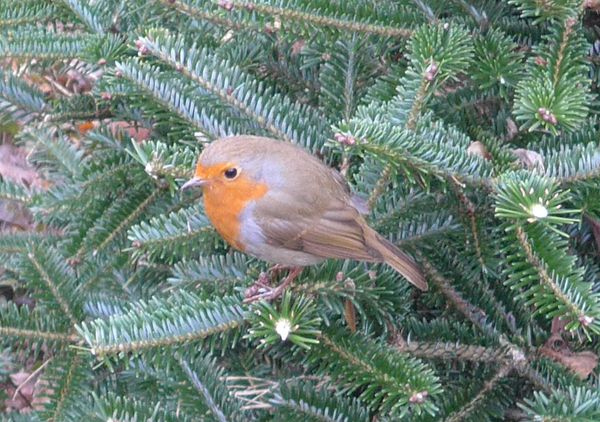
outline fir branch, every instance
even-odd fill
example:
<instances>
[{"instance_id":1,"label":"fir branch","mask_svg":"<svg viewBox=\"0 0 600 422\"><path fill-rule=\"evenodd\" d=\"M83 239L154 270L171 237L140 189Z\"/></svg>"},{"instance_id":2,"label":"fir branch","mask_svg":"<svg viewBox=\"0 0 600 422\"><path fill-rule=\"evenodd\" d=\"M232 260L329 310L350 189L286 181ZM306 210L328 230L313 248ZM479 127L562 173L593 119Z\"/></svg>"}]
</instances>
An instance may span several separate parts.
<instances>
[{"instance_id":1,"label":"fir branch","mask_svg":"<svg viewBox=\"0 0 600 422\"><path fill-rule=\"evenodd\" d=\"M205 420L183 414L180 408L170 409L165 409L165 402L161 396L156 403L149 403L149 399L146 395L142 398L124 397L113 392L109 392L99 396L93 392L94 402L94 406L92 409L84 408L79 416L80 420L88 420L92 422L105 422L112 419L118 421L122 421L133 418L136 418L141 421L150 421L154 420L164 422L204 422Z\"/></svg>"},{"instance_id":2,"label":"fir branch","mask_svg":"<svg viewBox=\"0 0 600 422\"><path fill-rule=\"evenodd\" d=\"M159 188L154 188L149 192L148 182L144 180L122 193L121 197L116 200L103 212L102 216L95 221L93 227L88 231L79 248L73 256L74 260L81 260L91 249L93 255L96 255L120 238L124 236L126 232L139 218L143 213L157 198L163 191Z\"/></svg>"},{"instance_id":3,"label":"fir branch","mask_svg":"<svg viewBox=\"0 0 600 422\"><path fill-rule=\"evenodd\" d=\"M14 302L10 302L0 308L0 334L2 334L5 344L10 344L11 348L17 351L22 350L35 355L44 350L50 348L58 348L79 342L79 338L69 333L71 325L62 318L56 318L47 312L47 309L42 310L42 306L39 303L32 311L26 306L17 306Z\"/></svg>"},{"instance_id":4,"label":"fir branch","mask_svg":"<svg viewBox=\"0 0 600 422\"><path fill-rule=\"evenodd\" d=\"M94 254L95 254L107 247L113 240L131 226L131 224L139 218L146 209L148 207L156 200L157 196L161 193L161 189L154 189L151 194L146 197L126 218L122 220L94 250ZM78 251L78 256L81 256Z\"/></svg>"},{"instance_id":5,"label":"fir branch","mask_svg":"<svg viewBox=\"0 0 600 422\"><path fill-rule=\"evenodd\" d=\"M324 387L315 386L304 381L288 380L288 382L282 382L270 403L277 409L275 421L282 422L301 418L306 421L333 422L369 422L369 414L364 403L354 398L348 398Z\"/></svg>"},{"instance_id":6,"label":"fir branch","mask_svg":"<svg viewBox=\"0 0 600 422\"><path fill-rule=\"evenodd\" d=\"M454 289L449 280L444 277L422 253L417 252L417 256L421 262L423 269L429 278L444 295L460 312L476 326L480 328L485 333L495 338L502 337L493 326L493 324L487 321L485 312L470 303L465 299ZM505 338L504 343L510 343Z\"/></svg>"},{"instance_id":7,"label":"fir branch","mask_svg":"<svg viewBox=\"0 0 600 422\"><path fill-rule=\"evenodd\" d=\"M32 141L34 148L30 155L30 160L34 163L44 167L47 173L56 173L62 179L72 180L78 178L84 163L83 152L76 147L72 142L64 136L52 137L45 131L38 129L31 129L24 132L21 136L24 140Z\"/></svg>"},{"instance_id":8,"label":"fir branch","mask_svg":"<svg viewBox=\"0 0 600 422\"><path fill-rule=\"evenodd\" d=\"M427 76L432 73L431 70L426 69L425 73L421 79L420 83L415 96L412 102L412 106L407 116L406 125L407 129L415 131L417 124L418 118L424 105L427 94L431 85L432 77Z\"/></svg>"},{"instance_id":9,"label":"fir branch","mask_svg":"<svg viewBox=\"0 0 600 422\"><path fill-rule=\"evenodd\" d=\"M517 87L513 109L517 120L523 122L522 127L531 131L541 128L557 135L560 127L569 132L577 129L585 122L588 113L589 89L582 84L572 84L573 78L586 78L588 71L588 67L584 59L586 52L585 40L578 29L577 19L573 17L568 17L554 27L548 42L537 49L537 58L530 58L527 67L527 77L522 79Z\"/></svg>"},{"instance_id":10,"label":"fir branch","mask_svg":"<svg viewBox=\"0 0 600 422\"><path fill-rule=\"evenodd\" d=\"M46 286L72 325L75 325L79 322L75 315L70 302L58 286L65 283L65 280L57 280L52 278L38 257L42 257L47 265L52 265L60 271L64 272L60 269L61 265L57 261L59 257L55 255L51 255L45 252L43 252L39 247L34 249L27 254L27 258L33 266L38 274L39 280L43 281Z\"/></svg>"},{"instance_id":11,"label":"fir branch","mask_svg":"<svg viewBox=\"0 0 600 422\"><path fill-rule=\"evenodd\" d=\"M411 39L410 48L410 65L400 83L398 87L398 93L390 102L387 108L389 112L389 120L397 125L404 125L409 131L417 131L419 118L426 103L436 89L449 80L457 80L460 73L467 71L473 52L473 47L470 35L466 29L458 25L439 24L433 27L425 24L419 28Z\"/></svg>"},{"instance_id":12,"label":"fir branch","mask_svg":"<svg viewBox=\"0 0 600 422\"><path fill-rule=\"evenodd\" d=\"M495 373L493 377L486 381L483 387L469 402L462 406L461 410L454 413L444 420L447 422L458 422L463 421L468 418L471 413L485 400L487 399L489 394L495 389L496 389L498 384L512 372L513 368L510 364L502 367Z\"/></svg>"},{"instance_id":13,"label":"fir branch","mask_svg":"<svg viewBox=\"0 0 600 422\"><path fill-rule=\"evenodd\" d=\"M150 220L131 227L128 236L134 251L134 258L145 256L150 259L156 259L171 256L167 261L174 261L178 258L192 255L199 250L205 250L216 244L221 244L215 234L215 230L209 222L201 207L194 205L169 214L161 215Z\"/></svg>"},{"instance_id":14,"label":"fir branch","mask_svg":"<svg viewBox=\"0 0 600 422\"><path fill-rule=\"evenodd\" d=\"M487 266L483 258L479 233L477 224L476 209L472 201L467 197L461 184L455 180L452 180L454 188L456 189L457 195L465 210L470 224L470 229L473 239L475 251L482 270L486 270Z\"/></svg>"},{"instance_id":15,"label":"fir branch","mask_svg":"<svg viewBox=\"0 0 600 422\"><path fill-rule=\"evenodd\" d=\"M519 406L533 420L547 420L566 421L568 420L587 421L591 422L600 419L600 398L597 389L570 386L565 389L554 389L549 392L534 392L533 398L527 398Z\"/></svg>"},{"instance_id":16,"label":"fir branch","mask_svg":"<svg viewBox=\"0 0 600 422\"><path fill-rule=\"evenodd\" d=\"M527 357L523 350L509 340L504 334L500 333L490 324L486 320L486 316L485 312L466 301L451 285L449 281L439 273L427 258L424 257L422 253L418 252L417 254L425 272L429 275L429 280L431 280L463 315L482 331L491 337L499 340L500 344L508 349L508 355L512 361L507 367L518 369L519 373L534 384L547 391L552 388L544 380L543 376L530 365Z\"/></svg>"},{"instance_id":17,"label":"fir branch","mask_svg":"<svg viewBox=\"0 0 600 422\"><path fill-rule=\"evenodd\" d=\"M595 180L600 178L600 149L596 141L588 142L583 141L582 143L573 145L565 145L561 144L559 148L543 148L542 153L546 170L546 177L554 178L560 183L571 186L576 185L581 182L588 182L593 183ZM596 136L595 129L593 136Z\"/></svg>"},{"instance_id":18,"label":"fir branch","mask_svg":"<svg viewBox=\"0 0 600 422\"><path fill-rule=\"evenodd\" d=\"M178 262L173 268L169 282L179 285L191 284L196 285L203 282L218 283L222 283L228 280L241 280L245 278L248 271L248 257L239 253L229 253L225 255L219 255L203 256L191 261L185 260Z\"/></svg>"},{"instance_id":19,"label":"fir branch","mask_svg":"<svg viewBox=\"0 0 600 422\"><path fill-rule=\"evenodd\" d=\"M72 11L89 29L98 34L103 35L105 32L104 26L101 22L99 18L102 16L99 10L95 10L90 7L87 2L83 2L79 0L62 0Z\"/></svg>"},{"instance_id":20,"label":"fir branch","mask_svg":"<svg viewBox=\"0 0 600 422\"><path fill-rule=\"evenodd\" d=\"M391 164L387 164L382 171L381 175L377 181L368 199L368 208L373 209L378 199L383 193L389 183L392 172L392 168Z\"/></svg>"},{"instance_id":21,"label":"fir branch","mask_svg":"<svg viewBox=\"0 0 600 422\"><path fill-rule=\"evenodd\" d=\"M33 59L42 60L55 60L79 58L93 45L101 41L100 39L92 35L67 35L44 31L34 28L30 28L27 30L20 30L11 37L9 42L7 37L0 38L0 55L8 59L29 60Z\"/></svg>"},{"instance_id":22,"label":"fir branch","mask_svg":"<svg viewBox=\"0 0 600 422\"><path fill-rule=\"evenodd\" d=\"M467 345L456 343L426 342L414 341L403 342L396 342L392 345L399 351L419 358L432 359L453 360L500 364L510 362L512 362L512 358L507 352L506 348L476 346L474 345Z\"/></svg>"},{"instance_id":23,"label":"fir branch","mask_svg":"<svg viewBox=\"0 0 600 422\"><path fill-rule=\"evenodd\" d=\"M159 50L156 45L149 40L145 45L149 49L149 53L154 55L159 59L180 70L181 73L189 78L201 87L219 98L224 102L238 109L250 117L255 119L259 124L266 127L275 136L288 141L282 132L272 125L268 125L265 119L255 113L241 101L231 94L228 94L226 90L220 90L219 87L215 86L209 81L205 79L199 74L185 67L181 60L177 61L172 59L167 52L173 54L174 50L165 48ZM182 52L180 50L178 54Z\"/></svg>"},{"instance_id":24,"label":"fir branch","mask_svg":"<svg viewBox=\"0 0 600 422\"><path fill-rule=\"evenodd\" d=\"M195 19L198 19L209 22L215 25L220 26L238 31L245 29L252 29L250 28L258 29L246 23L225 18L216 13L212 13L206 10L203 10L183 0L159 0L162 4L173 8L178 11Z\"/></svg>"},{"instance_id":25,"label":"fir branch","mask_svg":"<svg viewBox=\"0 0 600 422\"><path fill-rule=\"evenodd\" d=\"M65 416L65 408L71 398L70 396L74 394L74 390L78 389L77 383L75 381L77 377L76 374L82 364L82 356L75 352L71 352L69 358L63 363L67 365L66 374L62 374L61 387L53 398L51 405L54 408L50 410L49 420L55 421L63 419Z\"/></svg>"},{"instance_id":26,"label":"fir branch","mask_svg":"<svg viewBox=\"0 0 600 422\"><path fill-rule=\"evenodd\" d=\"M129 162L125 162L117 164L107 167L102 167L101 171L94 171L87 174L83 182L80 186L81 194L91 189L96 188L108 182L113 181L118 178L115 176L123 176L138 167L137 163Z\"/></svg>"},{"instance_id":27,"label":"fir branch","mask_svg":"<svg viewBox=\"0 0 600 422\"><path fill-rule=\"evenodd\" d=\"M324 333L319 338L322 346L314 348L323 360L321 364L326 373L347 382L349 391L362 391L359 397L372 408L377 408L381 411L388 412L400 417L407 414L409 410L417 414L434 414L435 410L430 399L441 392L436 376L423 364L410 356L397 353L393 353L391 348L362 338L357 335L348 336L348 333L337 332L332 334ZM422 400L415 399L418 395Z\"/></svg>"},{"instance_id":28,"label":"fir branch","mask_svg":"<svg viewBox=\"0 0 600 422\"><path fill-rule=\"evenodd\" d=\"M18 328L12 327L0 326L0 335L14 337L24 340L30 339L39 340L46 340L64 343L76 343L80 340L78 336L74 335L57 332L52 332L32 330Z\"/></svg>"},{"instance_id":29,"label":"fir branch","mask_svg":"<svg viewBox=\"0 0 600 422\"><path fill-rule=\"evenodd\" d=\"M32 1L21 1L16 3L9 0L0 2L0 28L24 26L27 24L34 24L47 21L53 19L57 11L56 7L51 4L42 4Z\"/></svg>"},{"instance_id":30,"label":"fir branch","mask_svg":"<svg viewBox=\"0 0 600 422\"><path fill-rule=\"evenodd\" d=\"M32 199L32 192L31 192L23 186L14 183L6 179L3 179L0 175L0 200L16 201L28 205L31 203Z\"/></svg>"},{"instance_id":31,"label":"fir branch","mask_svg":"<svg viewBox=\"0 0 600 422\"><path fill-rule=\"evenodd\" d=\"M529 0L515 0L514 2L518 7L521 12L521 18L532 17L538 18L533 22L538 24L543 20L565 20L576 15L581 12L581 7L587 3L576 0L563 0L557 1L553 0L549 1Z\"/></svg>"},{"instance_id":32,"label":"fir branch","mask_svg":"<svg viewBox=\"0 0 600 422\"><path fill-rule=\"evenodd\" d=\"M43 95L38 89L27 84L20 79L0 71L0 123L10 119L15 122L26 123L33 119L39 118L47 109L47 105ZM0 50L2 45L0 41Z\"/></svg>"},{"instance_id":33,"label":"fir branch","mask_svg":"<svg viewBox=\"0 0 600 422\"><path fill-rule=\"evenodd\" d=\"M28 252L27 251L28 245L33 243L43 241L43 236L34 235L27 233L23 233L5 234L3 233L0 237L0 254L7 255L14 255Z\"/></svg>"},{"instance_id":34,"label":"fir branch","mask_svg":"<svg viewBox=\"0 0 600 422\"><path fill-rule=\"evenodd\" d=\"M578 328L599 332L600 303L598 295L591 292L591 284L583 279L583 269L577 265L576 258L568 250L568 235L559 229L566 224L577 222L578 219L562 216L581 213L575 210L564 209L563 205L569 198L569 191L561 191L555 182L534 174L522 173L506 173L498 186L496 197L496 216L511 219L504 238L506 245L505 255L511 271L506 271L509 283L520 290L518 298L536 306L535 314L543 314L549 317L559 316L568 320L567 329L572 330Z\"/></svg>"},{"instance_id":35,"label":"fir branch","mask_svg":"<svg viewBox=\"0 0 600 422\"><path fill-rule=\"evenodd\" d=\"M171 145L168 145L162 142L146 142L139 144L136 142L132 142L132 148L128 148L127 152L137 160L144 168L145 172L155 179L166 178L167 180L178 179L190 179L193 175L193 169L199 153L198 149Z\"/></svg>"},{"instance_id":36,"label":"fir branch","mask_svg":"<svg viewBox=\"0 0 600 422\"><path fill-rule=\"evenodd\" d=\"M591 317L587 315L585 311L572 302L571 300L554 281L553 277L551 276L546 267L534 253L532 246L526 233L520 225L514 228L516 236L524 252L528 262L535 268L539 275L540 282L550 289L553 295L564 304L571 313L577 316L579 321L582 322L588 321ZM591 321L587 323L587 325L591 324Z\"/></svg>"},{"instance_id":37,"label":"fir branch","mask_svg":"<svg viewBox=\"0 0 600 422\"><path fill-rule=\"evenodd\" d=\"M227 422L228 420L223 412L216 404L209 390L205 386L202 381L198 376L191 368L188 362L179 356L178 361L187 376L189 381L197 391L201 394L209 408L212 412L216 419L220 422Z\"/></svg>"},{"instance_id":38,"label":"fir branch","mask_svg":"<svg viewBox=\"0 0 600 422\"><path fill-rule=\"evenodd\" d=\"M165 299L154 298L147 303L141 302L132 305L130 309L119 315L112 316L107 320L98 319L89 323L84 322L76 328L80 335L90 347L90 352L100 359L114 355L124 356L129 352L138 353L145 350L174 346L203 339L216 334L225 334L243 324L245 320L245 310L241 307L241 298L227 297L207 302L190 293L180 292Z\"/></svg>"},{"instance_id":39,"label":"fir branch","mask_svg":"<svg viewBox=\"0 0 600 422\"><path fill-rule=\"evenodd\" d=\"M465 149L461 151L458 146L467 140L462 134L435 125L417 134L409 130L403 129L389 123L359 122L354 119L343 129L362 141L352 148L371 155L391 166L394 172L403 173L412 181L417 180L422 184L426 184L425 178L429 175L448 180L471 184L479 187L492 185L491 177L493 170L488 162L480 158L468 154ZM452 139L456 142L453 146Z\"/></svg>"},{"instance_id":40,"label":"fir branch","mask_svg":"<svg viewBox=\"0 0 600 422\"><path fill-rule=\"evenodd\" d=\"M444 238L445 236L460 232L463 228L453 216L444 212L417 215L413 218L403 219L399 219L394 215L390 215L381 219L375 218L375 227L379 230L386 232L391 231L390 239L397 245L421 244L427 241Z\"/></svg>"},{"instance_id":41,"label":"fir branch","mask_svg":"<svg viewBox=\"0 0 600 422\"><path fill-rule=\"evenodd\" d=\"M305 12L288 8L264 4L237 0L231 2L238 7L256 11L256 12L281 18L292 21L334 28L340 31L373 34L389 37L409 38L412 34L412 30L409 29L357 22L338 18L330 17L314 12Z\"/></svg>"},{"instance_id":42,"label":"fir branch","mask_svg":"<svg viewBox=\"0 0 600 422\"><path fill-rule=\"evenodd\" d=\"M140 90L146 94L151 96L163 107L176 114L182 119L187 121L192 124L209 139L212 139L222 132L218 129L220 125L201 108L194 99L190 99L182 93L186 88L172 78L167 79L159 78L160 72L157 68L135 60L130 60L125 62L120 62L116 64L117 71L119 75L128 79Z\"/></svg>"},{"instance_id":43,"label":"fir branch","mask_svg":"<svg viewBox=\"0 0 600 422\"><path fill-rule=\"evenodd\" d=\"M331 120L337 120L341 119L348 121L353 117L359 102L372 83L374 83L374 77L381 71L377 68L378 52L375 44L371 43L369 39L362 39L355 33L336 41L332 47L327 50L327 59L319 70L320 106L326 110L331 110Z\"/></svg>"},{"instance_id":44,"label":"fir branch","mask_svg":"<svg viewBox=\"0 0 600 422\"><path fill-rule=\"evenodd\" d=\"M210 54L205 50L200 50L195 46L186 47L184 40L156 30L138 41L148 52L174 68L194 82L204 90L218 98L222 103L232 108L277 138L289 142L301 143L308 147L321 146L326 135L325 122L312 109L294 103L287 98L258 83L235 66ZM228 78L221 77L226 73ZM313 125L307 128L303 125ZM319 133L319 128L324 129Z\"/></svg>"}]
</instances>

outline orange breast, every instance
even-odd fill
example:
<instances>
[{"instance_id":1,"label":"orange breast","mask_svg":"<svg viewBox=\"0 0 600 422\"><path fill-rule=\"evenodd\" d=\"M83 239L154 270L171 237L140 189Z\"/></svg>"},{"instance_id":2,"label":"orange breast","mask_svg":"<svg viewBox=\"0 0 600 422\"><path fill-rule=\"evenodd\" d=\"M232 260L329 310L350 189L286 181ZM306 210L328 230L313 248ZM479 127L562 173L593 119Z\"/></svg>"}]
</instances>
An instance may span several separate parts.
<instances>
[{"instance_id":1,"label":"orange breast","mask_svg":"<svg viewBox=\"0 0 600 422\"><path fill-rule=\"evenodd\" d=\"M245 208L251 201L259 199L267 193L267 186L263 184L259 184L251 181L242 174L238 178L231 182L223 181L217 181L205 187L203 192L206 214L220 235L231 245L235 248L242 251L245 249L240 240L240 216Z\"/></svg>"}]
</instances>

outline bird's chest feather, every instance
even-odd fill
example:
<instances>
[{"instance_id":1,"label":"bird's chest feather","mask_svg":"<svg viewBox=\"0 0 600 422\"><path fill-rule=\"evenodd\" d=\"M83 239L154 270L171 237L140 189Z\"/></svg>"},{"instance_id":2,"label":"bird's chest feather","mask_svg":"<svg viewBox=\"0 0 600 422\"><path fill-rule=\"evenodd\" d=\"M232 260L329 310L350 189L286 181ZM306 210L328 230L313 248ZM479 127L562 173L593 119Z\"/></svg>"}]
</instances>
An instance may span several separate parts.
<instances>
[{"instance_id":1,"label":"bird's chest feather","mask_svg":"<svg viewBox=\"0 0 600 422\"><path fill-rule=\"evenodd\" d=\"M243 251L245 248L240 239L241 223L241 217L244 211L250 204L264 196L267 192L267 186L263 184L253 182L241 176L233 182L217 183L204 188L204 196L205 210L208 217L218 232L229 244L238 249Z\"/></svg>"}]
</instances>

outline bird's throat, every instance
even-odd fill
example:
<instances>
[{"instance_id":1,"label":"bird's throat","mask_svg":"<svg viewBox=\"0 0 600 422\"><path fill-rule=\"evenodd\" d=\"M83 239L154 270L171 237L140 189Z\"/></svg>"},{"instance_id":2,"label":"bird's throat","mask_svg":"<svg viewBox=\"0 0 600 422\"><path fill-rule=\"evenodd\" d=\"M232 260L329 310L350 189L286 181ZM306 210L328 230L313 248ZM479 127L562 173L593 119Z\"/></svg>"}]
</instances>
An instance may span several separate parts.
<instances>
[{"instance_id":1,"label":"bird's throat","mask_svg":"<svg viewBox=\"0 0 600 422\"><path fill-rule=\"evenodd\" d=\"M240 217L247 206L254 201L258 200L266 194L268 189L266 185L252 181L242 175L232 182L222 182L212 183L203 188L203 193L206 213L211 222L215 227L217 231L230 245L239 250L243 251L245 248L240 239L240 230L241 224Z\"/></svg>"}]
</instances>

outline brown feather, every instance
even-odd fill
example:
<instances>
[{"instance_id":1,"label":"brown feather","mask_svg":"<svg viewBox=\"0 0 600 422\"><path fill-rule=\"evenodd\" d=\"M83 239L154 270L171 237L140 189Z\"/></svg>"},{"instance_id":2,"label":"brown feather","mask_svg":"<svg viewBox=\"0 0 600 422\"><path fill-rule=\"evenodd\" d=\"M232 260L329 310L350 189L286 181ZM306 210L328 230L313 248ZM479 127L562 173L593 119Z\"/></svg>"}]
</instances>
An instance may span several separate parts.
<instances>
[{"instance_id":1,"label":"brown feather","mask_svg":"<svg viewBox=\"0 0 600 422\"><path fill-rule=\"evenodd\" d=\"M428 290L428 286L427 281L420 267L415 263L413 259L390 242L374 231L371 229L372 234L371 238L376 238L370 240L372 246L377 249L382 254L385 263L389 265L406 278L411 283L421 290L426 291Z\"/></svg>"}]
</instances>

